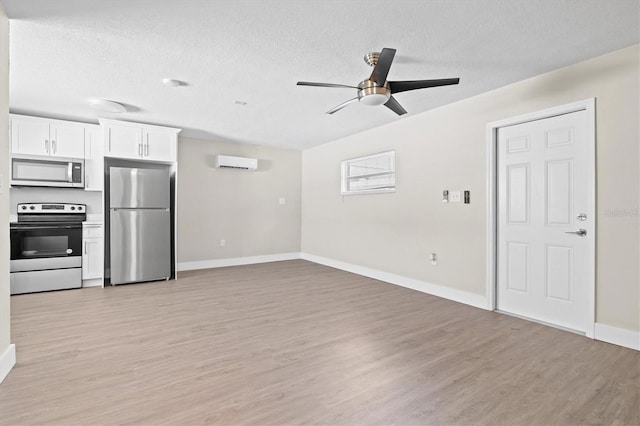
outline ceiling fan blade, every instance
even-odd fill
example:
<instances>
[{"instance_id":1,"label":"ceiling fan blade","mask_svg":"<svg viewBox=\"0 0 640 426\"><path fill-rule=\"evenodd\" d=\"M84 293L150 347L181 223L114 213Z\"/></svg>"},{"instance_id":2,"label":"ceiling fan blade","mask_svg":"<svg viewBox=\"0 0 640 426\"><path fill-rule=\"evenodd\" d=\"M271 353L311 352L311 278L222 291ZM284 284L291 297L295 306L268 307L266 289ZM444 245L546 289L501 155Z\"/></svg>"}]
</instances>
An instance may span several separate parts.
<instances>
[{"instance_id":1,"label":"ceiling fan blade","mask_svg":"<svg viewBox=\"0 0 640 426\"><path fill-rule=\"evenodd\" d=\"M392 95L384 105L399 115L403 115L407 113L407 112L399 103Z\"/></svg>"},{"instance_id":2,"label":"ceiling fan blade","mask_svg":"<svg viewBox=\"0 0 640 426\"><path fill-rule=\"evenodd\" d=\"M297 84L299 86L305 86L322 87L343 88L348 88L357 89L357 87L353 86L345 85L341 84L325 83L312 82L298 81Z\"/></svg>"},{"instance_id":3,"label":"ceiling fan blade","mask_svg":"<svg viewBox=\"0 0 640 426\"><path fill-rule=\"evenodd\" d=\"M422 80L408 81L390 81L388 82L391 93L396 93L413 90L427 88L449 85L454 85L459 83L460 78L450 78L448 79Z\"/></svg>"},{"instance_id":4,"label":"ceiling fan blade","mask_svg":"<svg viewBox=\"0 0 640 426\"><path fill-rule=\"evenodd\" d=\"M376 82L379 86L383 86L385 83L393 60L397 50L388 48L383 48L378 58L377 64L376 64L370 77L370 80Z\"/></svg>"},{"instance_id":5,"label":"ceiling fan blade","mask_svg":"<svg viewBox=\"0 0 640 426\"><path fill-rule=\"evenodd\" d=\"M344 108L350 104L358 100L357 96L356 98L353 98L346 101L337 106L326 112L326 114L332 114Z\"/></svg>"}]
</instances>

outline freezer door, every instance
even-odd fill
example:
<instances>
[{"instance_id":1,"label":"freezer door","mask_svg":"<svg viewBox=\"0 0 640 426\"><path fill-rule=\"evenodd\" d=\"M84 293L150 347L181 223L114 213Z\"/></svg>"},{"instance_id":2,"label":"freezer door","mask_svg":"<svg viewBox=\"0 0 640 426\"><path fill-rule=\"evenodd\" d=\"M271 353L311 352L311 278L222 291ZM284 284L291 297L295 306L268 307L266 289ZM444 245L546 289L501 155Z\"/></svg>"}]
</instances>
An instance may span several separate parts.
<instances>
[{"instance_id":1,"label":"freezer door","mask_svg":"<svg viewBox=\"0 0 640 426\"><path fill-rule=\"evenodd\" d=\"M140 209L111 209L110 214L111 227L110 236L111 284L117 284L159 280L169 278L171 274L171 258L170 215L169 210L159 209L152 210Z\"/></svg>"},{"instance_id":2,"label":"freezer door","mask_svg":"<svg viewBox=\"0 0 640 426\"><path fill-rule=\"evenodd\" d=\"M169 208L170 202L170 173L169 169L150 169L138 168L110 167L110 208Z\"/></svg>"}]
</instances>

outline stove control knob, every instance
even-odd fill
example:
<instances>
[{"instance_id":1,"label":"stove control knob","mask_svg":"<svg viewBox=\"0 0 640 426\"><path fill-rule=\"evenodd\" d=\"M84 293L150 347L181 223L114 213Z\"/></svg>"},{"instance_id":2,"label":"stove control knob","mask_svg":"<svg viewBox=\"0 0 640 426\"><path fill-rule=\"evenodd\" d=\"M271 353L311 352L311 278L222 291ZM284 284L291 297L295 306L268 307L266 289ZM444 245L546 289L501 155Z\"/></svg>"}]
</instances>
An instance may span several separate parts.
<instances>
[{"instance_id":1,"label":"stove control knob","mask_svg":"<svg viewBox=\"0 0 640 426\"><path fill-rule=\"evenodd\" d=\"M27 208L28 207L24 205L22 206L21 207L22 210L26 210Z\"/></svg>"},{"instance_id":2,"label":"stove control knob","mask_svg":"<svg viewBox=\"0 0 640 426\"><path fill-rule=\"evenodd\" d=\"M75 206L71 206L70 208L72 211L75 210Z\"/></svg>"},{"instance_id":3,"label":"stove control knob","mask_svg":"<svg viewBox=\"0 0 640 426\"><path fill-rule=\"evenodd\" d=\"M31 205L29 208L32 210L35 210L35 206Z\"/></svg>"},{"instance_id":4,"label":"stove control knob","mask_svg":"<svg viewBox=\"0 0 640 426\"><path fill-rule=\"evenodd\" d=\"M83 208L82 206L78 206L78 210L80 211L84 209Z\"/></svg>"}]
</instances>

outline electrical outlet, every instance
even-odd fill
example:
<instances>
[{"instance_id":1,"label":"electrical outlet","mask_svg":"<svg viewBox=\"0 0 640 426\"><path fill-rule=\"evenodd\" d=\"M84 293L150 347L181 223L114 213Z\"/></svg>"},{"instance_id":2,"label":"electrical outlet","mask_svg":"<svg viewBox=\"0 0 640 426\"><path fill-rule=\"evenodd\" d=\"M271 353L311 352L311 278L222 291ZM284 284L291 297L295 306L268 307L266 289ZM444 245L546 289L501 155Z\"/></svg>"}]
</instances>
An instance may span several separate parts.
<instances>
[{"instance_id":1,"label":"electrical outlet","mask_svg":"<svg viewBox=\"0 0 640 426\"><path fill-rule=\"evenodd\" d=\"M222 247L225 247L226 245L226 241L223 239L221 239L219 244L221 248Z\"/></svg>"},{"instance_id":2,"label":"electrical outlet","mask_svg":"<svg viewBox=\"0 0 640 426\"><path fill-rule=\"evenodd\" d=\"M430 260L432 265L436 265L437 263L437 254L433 252L430 255Z\"/></svg>"},{"instance_id":3,"label":"electrical outlet","mask_svg":"<svg viewBox=\"0 0 640 426\"><path fill-rule=\"evenodd\" d=\"M286 198L284 197L280 197L279 200L279 205L285 205L286 203Z\"/></svg>"},{"instance_id":4,"label":"electrical outlet","mask_svg":"<svg viewBox=\"0 0 640 426\"><path fill-rule=\"evenodd\" d=\"M442 198L442 202L444 203L448 203L449 201L449 191L447 190L443 190Z\"/></svg>"},{"instance_id":5,"label":"electrical outlet","mask_svg":"<svg viewBox=\"0 0 640 426\"><path fill-rule=\"evenodd\" d=\"M465 190L464 193L464 203L466 204L470 204L470 192L469 190Z\"/></svg>"},{"instance_id":6,"label":"electrical outlet","mask_svg":"<svg viewBox=\"0 0 640 426\"><path fill-rule=\"evenodd\" d=\"M451 191L450 194L450 198L451 202L455 203L456 202L461 202L461 192L459 191Z\"/></svg>"}]
</instances>

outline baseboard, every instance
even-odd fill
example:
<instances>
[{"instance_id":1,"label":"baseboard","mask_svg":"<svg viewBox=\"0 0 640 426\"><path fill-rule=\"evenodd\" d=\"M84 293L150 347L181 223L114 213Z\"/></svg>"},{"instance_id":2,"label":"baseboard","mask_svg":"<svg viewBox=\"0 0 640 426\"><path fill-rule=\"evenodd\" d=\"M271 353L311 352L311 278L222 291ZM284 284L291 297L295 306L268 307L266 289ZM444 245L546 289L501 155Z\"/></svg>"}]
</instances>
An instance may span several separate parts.
<instances>
[{"instance_id":1,"label":"baseboard","mask_svg":"<svg viewBox=\"0 0 640 426\"><path fill-rule=\"evenodd\" d=\"M88 287L102 287L103 285L103 278L98 278L96 279L87 279L82 281L82 286L83 288Z\"/></svg>"},{"instance_id":2,"label":"baseboard","mask_svg":"<svg viewBox=\"0 0 640 426\"><path fill-rule=\"evenodd\" d=\"M234 258L218 259L201 261L183 262L177 263L178 271L183 271L214 268L243 265L263 263L299 259L302 257L298 251L293 253L286 253L267 255L243 257Z\"/></svg>"},{"instance_id":3,"label":"baseboard","mask_svg":"<svg viewBox=\"0 0 640 426\"><path fill-rule=\"evenodd\" d=\"M640 332L621 328L614 327L599 323L595 323L594 338L598 340L640 351Z\"/></svg>"},{"instance_id":4,"label":"baseboard","mask_svg":"<svg viewBox=\"0 0 640 426\"><path fill-rule=\"evenodd\" d=\"M0 383L2 382L16 363L16 355L15 344L10 344L4 352L0 357Z\"/></svg>"},{"instance_id":5,"label":"baseboard","mask_svg":"<svg viewBox=\"0 0 640 426\"><path fill-rule=\"evenodd\" d=\"M455 289L410 278L378 270L306 253L301 253L301 258L316 263L364 276L436 296L487 310L486 296Z\"/></svg>"}]
</instances>

